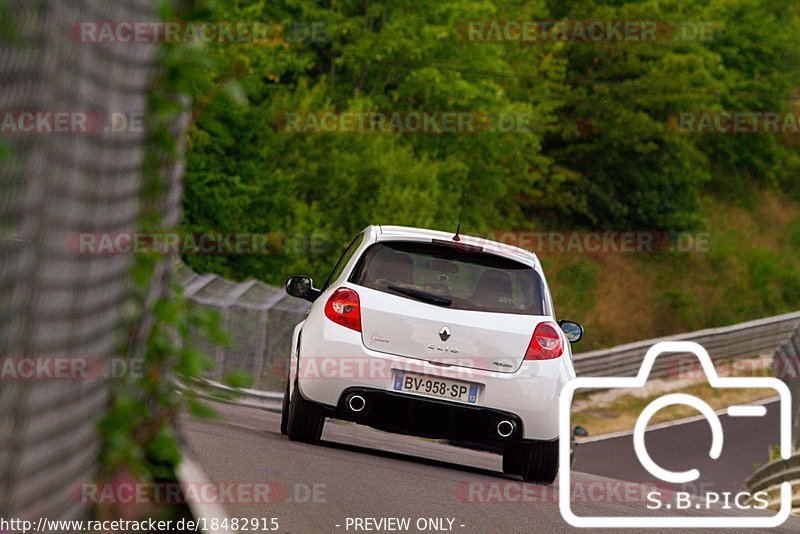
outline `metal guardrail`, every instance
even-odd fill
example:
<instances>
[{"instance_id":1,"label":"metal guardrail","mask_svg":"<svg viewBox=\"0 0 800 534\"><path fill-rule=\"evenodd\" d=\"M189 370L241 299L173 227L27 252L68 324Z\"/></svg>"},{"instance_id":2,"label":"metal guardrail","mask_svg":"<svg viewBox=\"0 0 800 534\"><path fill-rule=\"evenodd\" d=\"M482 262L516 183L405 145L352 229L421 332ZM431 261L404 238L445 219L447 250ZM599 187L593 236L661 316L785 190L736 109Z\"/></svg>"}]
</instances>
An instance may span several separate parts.
<instances>
[{"instance_id":1,"label":"metal guardrail","mask_svg":"<svg viewBox=\"0 0 800 534\"><path fill-rule=\"evenodd\" d=\"M776 486L785 481L800 481L800 454L796 454L786 460L780 459L766 464L762 466L753 473L746 483L748 488L751 493L766 490L771 487Z\"/></svg>"},{"instance_id":2,"label":"metal guardrail","mask_svg":"<svg viewBox=\"0 0 800 534\"><path fill-rule=\"evenodd\" d=\"M758 492L763 492L767 493L768 508L777 510L780 506L780 487L783 482L789 482L792 487L792 509L794 514L800 511L800 454L796 454L786 460L779 460L773 461L757 469L746 482L747 491L752 495Z\"/></svg>"},{"instance_id":3,"label":"metal guardrail","mask_svg":"<svg viewBox=\"0 0 800 534\"><path fill-rule=\"evenodd\" d=\"M635 376L647 350L659 341L672 340L686 340L698 342L708 350L713 360L722 360L739 357L750 357L777 351L783 354L795 354L800 345L800 311L732 325L640 341L606 349L576 354L574 360L577 374L583 376ZM279 410L282 393L256 389L239 389L239 403L272 411ZM686 365L696 364L696 358L690 354L666 354L656 359L650 377L657 378L677 374ZM205 380L204 386L231 393L231 388L213 380Z\"/></svg>"},{"instance_id":4,"label":"metal guardrail","mask_svg":"<svg viewBox=\"0 0 800 534\"><path fill-rule=\"evenodd\" d=\"M601 350L575 354L574 359L576 373L580 376L635 376L647 350L657 342L669 340L693 341L701 344L715 361L740 357L752 357L774 352L800 325L800 311L727 326L640 341ZM650 376L657 378L677 374L688 361L690 366L697 363L692 354L670 354L657 357Z\"/></svg>"},{"instance_id":5,"label":"metal guardrail","mask_svg":"<svg viewBox=\"0 0 800 534\"><path fill-rule=\"evenodd\" d=\"M227 348L208 348L215 355L216 367L207 378L219 382L228 371L250 372L254 377L254 390L282 392L285 368L293 328L304 316L309 306L306 302L286 296L282 288L273 287L254 280L237 283L231 282L213 274L197 274L183 264L178 264L175 278L183 285L186 296L199 305L212 307L220 311L225 327L232 331L234 344ZM715 361L741 357L752 357L772 353L800 327L800 311L726 326L641 341L574 355L576 373L580 376L635 376L647 350L657 342L668 340L689 340L702 344ZM657 358L650 376L656 378L678 374L686 365L697 366L693 354L669 354Z\"/></svg>"},{"instance_id":6,"label":"metal guardrail","mask_svg":"<svg viewBox=\"0 0 800 534\"><path fill-rule=\"evenodd\" d=\"M244 388L234 388L209 379L198 379L196 386L176 380L176 385L179 390L184 390L192 386L197 397L223 402L279 413L282 409L283 393Z\"/></svg>"},{"instance_id":7,"label":"metal guardrail","mask_svg":"<svg viewBox=\"0 0 800 534\"><path fill-rule=\"evenodd\" d=\"M181 264L175 276L186 289L186 296L198 304L220 309L226 327L236 325L235 347L224 352L216 350L217 369L200 385L201 395L269 411L280 411L283 379L279 374L280 363L288 354L293 326L303 318L308 305L296 299L284 299L282 290L251 280L237 284L213 275L199 275ZM648 348L658 342L670 340L693 341L702 345L714 361L754 357L773 353L773 374L786 381L792 392L794 445L797 449L800 430L800 311L722 327L707 329L640 341L574 355L575 372L580 376L636 376ZM800 454L790 459L772 462L758 469L747 483L751 493L767 491L772 508L777 506L780 482L791 482L794 490L793 509L800 508ZM698 364L695 355L678 353L658 356L649 377L661 378L696 369ZM251 371L254 375L255 389L233 389L219 382L223 372L231 367ZM242 308L233 321L231 315L231 308Z\"/></svg>"},{"instance_id":8,"label":"metal guardrail","mask_svg":"<svg viewBox=\"0 0 800 534\"><path fill-rule=\"evenodd\" d=\"M213 275L199 275L181 264L175 275L185 288L185 294L197 304L217 308L221 313L225 327L234 327L234 346L226 350L216 349L215 356L217 367L196 389L201 396L274 412L281 410L283 376L279 376L282 369L281 361L287 359L293 326L303 318L309 304L285 296L282 290L251 280L237 284ZM773 353L773 374L786 381L792 392L794 445L797 449L800 430L800 311L722 327L645 340L574 355L575 372L580 376L636 376L648 349L659 341L676 340L697 342L705 348L714 361L754 357ZM746 483L751 493L766 491L771 508L779 507L779 487L785 480L793 485L792 505L794 510L800 509L800 454L789 459L771 462L758 469ZM650 374L651 378L661 378L695 370L699 363L693 354L663 354L656 359ZM219 382L224 371L233 368L253 372L255 389L233 389Z\"/></svg>"},{"instance_id":9,"label":"metal guardrail","mask_svg":"<svg viewBox=\"0 0 800 534\"><path fill-rule=\"evenodd\" d=\"M199 388L201 395L268 411L280 411L286 366L294 326L304 317L309 303L285 296L282 289L251 280L240 283L234 283L213 275L199 275L184 265L179 265L175 277L184 286L187 297L199 305L217 308L221 313L225 327L233 329L234 345L225 349L215 348L216 367ZM800 348L800 311L732 325L646 340L574 355L576 373L580 376L635 376L648 349L659 341L682 340L698 342L707 350L714 361L754 357L774 352L773 374L785 380L792 391L793 401L795 448L800 431ZM693 354L665 354L657 358L650 374L651 378L662 378L687 371L696 372L699 363ZM254 385L252 389L235 390L221 383L224 373L233 370L253 373Z\"/></svg>"},{"instance_id":10,"label":"metal guardrail","mask_svg":"<svg viewBox=\"0 0 800 534\"><path fill-rule=\"evenodd\" d=\"M773 368L774 374L786 382L791 393L792 401L791 405L792 417L793 445L795 454L786 460L780 459L770 462L756 470L746 484L749 492L753 494L759 491L764 491L768 494L769 508L778 510L779 504L780 485L784 482L789 482L792 487L792 509L794 514L800 512L800 327L795 332L780 344L774 354L773 361Z\"/></svg>"},{"instance_id":11,"label":"metal guardrail","mask_svg":"<svg viewBox=\"0 0 800 534\"><path fill-rule=\"evenodd\" d=\"M782 379L788 385L791 395L792 401L791 405L793 436L793 446L795 450L800 450L800 327L794 333L779 346L774 355L773 360L773 375Z\"/></svg>"},{"instance_id":12,"label":"metal guardrail","mask_svg":"<svg viewBox=\"0 0 800 534\"><path fill-rule=\"evenodd\" d=\"M792 395L792 417L793 444L796 451L800 446L800 311L728 326L646 340L601 350L577 354L573 357L577 374L587 376L634 376L638 371L646 351L659 341L672 340L694 341L703 346L714 361L755 356L773 353L773 375L782 379L788 385ZM746 483L750 493L765 491L768 495L769 507L776 510L779 506L779 492L781 482L790 482L793 488L792 507L795 512L800 510L800 455L796 454L788 460L773 461L758 469ZM687 366L697 366L696 356L689 354L665 354L656 359L649 377L658 378L677 374Z\"/></svg>"}]
</instances>

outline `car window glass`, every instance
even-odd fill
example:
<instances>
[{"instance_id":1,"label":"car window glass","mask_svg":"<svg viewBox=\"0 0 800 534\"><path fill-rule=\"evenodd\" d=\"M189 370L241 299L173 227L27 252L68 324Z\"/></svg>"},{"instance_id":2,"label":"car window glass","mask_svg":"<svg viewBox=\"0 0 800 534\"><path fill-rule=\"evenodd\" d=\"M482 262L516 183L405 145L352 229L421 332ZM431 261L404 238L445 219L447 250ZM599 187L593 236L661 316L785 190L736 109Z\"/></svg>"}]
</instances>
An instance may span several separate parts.
<instances>
[{"instance_id":1,"label":"car window glass","mask_svg":"<svg viewBox=\"0 0 800 534\"><path fill-rule=\"evenodd\" d=\"M453 309L519 314L544 315L546 310L542 280L536 271L529 266L508 258L481 252L463 250L453 246L427 242L406 242L399 241L374 244L364 253L350 279L353 283L406 298L411 298L449 307Z\"/></svg>"},{"instance_id":2,"label":"car window glass","mask_svg":"<svg viewBox=\"0 0 800 534\"><path fill-rule=\"evenodd\" d=\"M363 240L364 234L362 233L357 235L343 253L336 265L328 277L322 289L327 289L332 281L337 279Z\"/></svg>"}]
</instances>

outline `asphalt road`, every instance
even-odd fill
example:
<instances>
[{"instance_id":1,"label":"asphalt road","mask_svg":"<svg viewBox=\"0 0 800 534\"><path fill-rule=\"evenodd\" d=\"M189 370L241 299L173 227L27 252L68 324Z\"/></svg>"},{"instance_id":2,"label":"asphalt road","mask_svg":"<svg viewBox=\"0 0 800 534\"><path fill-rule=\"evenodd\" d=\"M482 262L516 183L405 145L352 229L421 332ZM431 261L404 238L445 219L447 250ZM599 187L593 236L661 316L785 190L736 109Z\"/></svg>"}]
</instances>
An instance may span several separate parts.
<instances>
[{"instance_id":1,"label":"asphalt road","mask_svg":"<svg viewBox=\"0 0 800 534\"><path fill-rule=\"evenodd\" d=\"M770 448L779 442L779 406L776 401L765 405L768 413L760 417L732 417L720 415L723 432L723 445L721 457L715 461L707 455L711 445L711 433L708 423L704 420L648 431L645 435L646 448L654 461L666 469L677 471L696 468L700 471L701 478L686 489L695 493L710 491L723 491L736 492L744 489L744 483L757 466L768 462ZM574 470L631 481L648 482L657 481L635 460L632 434L579 444L574 464ZM608 458L618 458L617 462L608 462Z\"/></svg>"},{"instance_id":2,"label":"asphalt road","mask_svg":"<svg viewBox=\"0 0 800 534\"><path fill-rule=\"evenodd\" d=\"M242 490L223 503L230 517L277 518L280 532L315 533L390 532L396 524L367 522L367 517L382 522L390 518L408 518L411 528L393 531L478 533L491 532L562 532L575 530L562 519L557 502L558 482L551 488L522 483L520 479L502 474L500 456L491 453L458 448L427 440L389 434L356 425L328 420L321 445L308 445L291 442L279 432L279 415L250 408L214 403L220 417L215 421L184 419L182 427L192 455L213 482L235 485ZM582 473L573 473L573 509L577 515L639 515L646 509L645 489L641 485ZM268 498L253 498L248 489L268 482ZM800 532L800 518L791 518L779 531ZM659 515L651 510L646 515ZM739 512L721 513L746 515Z\"/></svg>"}]
</instances>

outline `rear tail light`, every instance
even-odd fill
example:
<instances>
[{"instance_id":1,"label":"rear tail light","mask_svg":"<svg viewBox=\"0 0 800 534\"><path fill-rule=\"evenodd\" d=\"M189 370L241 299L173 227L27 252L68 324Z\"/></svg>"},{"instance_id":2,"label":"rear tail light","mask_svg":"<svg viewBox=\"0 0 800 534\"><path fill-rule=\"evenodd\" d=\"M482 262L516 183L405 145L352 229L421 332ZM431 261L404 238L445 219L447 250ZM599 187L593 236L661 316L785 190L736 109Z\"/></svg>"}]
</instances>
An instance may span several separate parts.
<instances>
[{"instance_id":1,"label":"rear tail light","mask_svg":"<svg viewBox=\"0 0 800 534\"><path fill-rule=\"evenodd\" d=\"M540 360L553 359L562 355L563 351L563 343L561 337L558 332L559 327L555 324L550 322L541 322L535 329L524 358L526 360Z\"/></svg>"},{"instance_id":2,"label":"rear tail light","mask_svg":"<svg viewBox=\"0 0 800 534\"><path fill-rule=\"evenodd\" d=\"M326 317L338 324L356 331L361 332L362 329L361 324L360 303L358 295L354 290L343 287L335 290L326 303L324 310Z\"/></svg>"}]
</instances>

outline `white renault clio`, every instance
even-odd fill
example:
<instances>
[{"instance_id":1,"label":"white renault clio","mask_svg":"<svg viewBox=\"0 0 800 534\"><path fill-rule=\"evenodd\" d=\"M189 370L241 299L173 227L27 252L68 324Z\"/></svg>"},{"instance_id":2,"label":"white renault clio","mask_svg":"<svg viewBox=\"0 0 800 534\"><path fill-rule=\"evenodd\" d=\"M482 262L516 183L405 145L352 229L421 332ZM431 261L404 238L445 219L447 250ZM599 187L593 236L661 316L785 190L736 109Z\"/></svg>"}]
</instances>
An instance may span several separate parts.
<instances>
[{"instance_id":1,"label":"white renault clio","mask_svg":"<svg viewBox=\"0 0 800 534\"><path fill-rule=\"evenodd\" d=\"M503 470L532 482L552 483L558 471L558 397L563 386L575 376L569 342L578 342L584 330L578 323L555 320L553 304L538 257L522 249L487 240L435 231L393 226L370 226L356 236L320 289L314 289L311 278L299 276L287 280L286 293L313 302L306 319L295 328L280 430L293 440L312 443L320 439L326 417L352 421L386 431L481 445L503 452Z\"/></svg>"}]
</instances>

